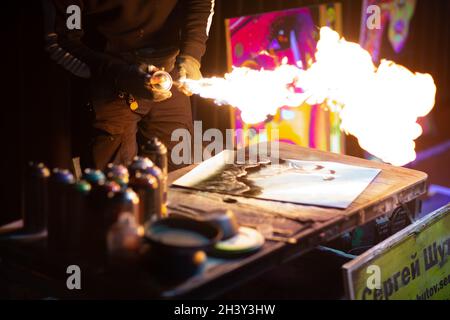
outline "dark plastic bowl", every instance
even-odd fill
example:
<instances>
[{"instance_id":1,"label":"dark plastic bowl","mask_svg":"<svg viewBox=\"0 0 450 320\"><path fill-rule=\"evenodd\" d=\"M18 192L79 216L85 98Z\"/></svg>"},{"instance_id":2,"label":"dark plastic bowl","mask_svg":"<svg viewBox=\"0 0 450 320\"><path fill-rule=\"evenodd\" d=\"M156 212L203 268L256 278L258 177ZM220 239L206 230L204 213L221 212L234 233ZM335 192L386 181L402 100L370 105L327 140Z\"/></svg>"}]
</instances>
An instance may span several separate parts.
<instances>
[{"instance_id":1,"label":"dark plastic bowl","mask_svg":"<svg viewBox=\"0 0 450 320\"><path fill-rule=\"evenodd\" d=\"M145 236L146 241L152 245L156 249L169 253L180 254L199 251L207 251L213 248L216 243L222 238L222 231L215 225L209 222L178 218L166 218L153 223L146 229ZM202 238L202 243L194 244L183 243L182 241L175 241L171 243L161 240L161 237L164 233L181 231L183 233L187 232L193 235L197 235L199 239Z\"/></svg>"},{"instance_id":2,"label":"dark plastic bowl","mask_svg":"<svg viewBox=\"0 0 450 320\"><path fill-rule=\"evenodd\" d=\"M183 280L201 272L205 265L206 259L205 252L213 249L215 245L222 237L222 231L216 226L208 222L173 217L160 220L152 224L146 229L145 236L145 240L149 245L149 249L145 255L149 270L158 277L161 281L175 282ZM204 241L196 245L183 243L169 243L160 240L161 232L178 231L191 233L199 237Z\"/></svg>"}]
</instances>

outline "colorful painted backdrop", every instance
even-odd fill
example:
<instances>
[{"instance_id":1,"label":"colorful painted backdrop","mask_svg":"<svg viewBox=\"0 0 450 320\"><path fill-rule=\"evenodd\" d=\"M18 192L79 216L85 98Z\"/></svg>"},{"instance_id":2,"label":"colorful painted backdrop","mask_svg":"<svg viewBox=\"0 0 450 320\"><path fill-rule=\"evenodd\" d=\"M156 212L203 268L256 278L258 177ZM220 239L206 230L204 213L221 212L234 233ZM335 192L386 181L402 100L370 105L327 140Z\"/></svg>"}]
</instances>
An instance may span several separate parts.
<instances>
[{"instance_id":1,"label":"colorful painted backdrop","mask_svg":"<svg viewBox=\"0 0 450 320\"><path fill-rule=\"evenodd\" d=\"M283 59L287 59L289 64L297 65L305 69L313 62L318 36L319 26L329 26L342 33L341 3L324 5L272 12L256 15L233 18L226 21L228 36L228 63L230 68L234 66L239 67L244 66L256 69L273 69L281 64ZM251 127L256 130L257 134L249 137L245 134L238 138L238 145L242 146L249 142L271 140L273 130L278 130L278 140L298 145L336 152L343 152L343 138L339 128L339 119L337 115L329 111L323 106L312 106L304 104L295 108L282 107L273 118ZM236 129L244 129L244 134L249 132L249 127L241 120L239 111L233 111L234 124ZM244 137L250 138L246 141Z\"/></svg>"},{"instance_id":2,"label":"colorful painted backdrop","mask_svg":"<svg viewBox=\"0 0 450 320\"><path fill-rule=\"evenodd\" d=\"M360 42L361 46L370 52L373 58L374 62L378 62L380 58L380 53L384 35L387 28L387 38L395 53L399 53L403 50L408 38L411 20L413 17L416 6L417 0L364 0L361 30L360 37ZM373 19L373 14L381 14L378 20ZM371 22L369 28L367 21ZM378 25L374 24L375 21Z\"/></svg>"}]
</instances>

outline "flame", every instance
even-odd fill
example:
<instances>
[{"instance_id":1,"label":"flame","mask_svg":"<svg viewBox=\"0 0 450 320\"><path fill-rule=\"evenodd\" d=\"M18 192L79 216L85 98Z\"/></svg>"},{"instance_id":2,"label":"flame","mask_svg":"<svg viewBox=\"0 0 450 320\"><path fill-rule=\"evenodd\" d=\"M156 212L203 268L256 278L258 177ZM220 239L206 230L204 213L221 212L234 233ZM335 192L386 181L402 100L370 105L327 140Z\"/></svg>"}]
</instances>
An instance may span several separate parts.
<instances>
[{"instance_id":1,"label":"flame","mask_svg":"<svg viewBox=\"0 0 450 320\"><path fill-rule=\"evenodd\" d=\"M274 115L279 107L286 106L299 106L305 99L297 94L292 86L296 78L301 70L295 66L284 64L273 70L255 70L245 67L234 67L232 72L227 74L222 78L215 77L211 78L203 78L199 80L185 80L185 84L193 94L199 94L201 97L213 99L217 105L230 105L240 109L243 121L247 123L258 123L266 120L268 115Z\"/></svg>"},{"instance_id":2,"label":"flame","mask_svg":"<svg viewBox=\"0 0 450 320\"><path fill-rule=\"evenodd\" d=\"M314 63L306 70L284 63L274 70L253 70L246 68L235 68L222 78L205 78L197 81L187 80L186 85L192 92L206 98L214 99L217 104L228 104L240 109L243 121L250 123L257 123L265 120L268 115L274 115L281 106L298 106L305 102L309 104L326 104L330 109L339 113L341 120L341 130L356 137L361 147L384 161L398 166L407 164L416 158L415 141L422 133L422 128L417 122L417 118L426 116L435 105L436 86L430 74L413 73L406 68L391 61L383 60L377 68L374 64L370 54L356 43L348 42L336 32L327 27L321 28Z\"/></svg>"}]
</instances>

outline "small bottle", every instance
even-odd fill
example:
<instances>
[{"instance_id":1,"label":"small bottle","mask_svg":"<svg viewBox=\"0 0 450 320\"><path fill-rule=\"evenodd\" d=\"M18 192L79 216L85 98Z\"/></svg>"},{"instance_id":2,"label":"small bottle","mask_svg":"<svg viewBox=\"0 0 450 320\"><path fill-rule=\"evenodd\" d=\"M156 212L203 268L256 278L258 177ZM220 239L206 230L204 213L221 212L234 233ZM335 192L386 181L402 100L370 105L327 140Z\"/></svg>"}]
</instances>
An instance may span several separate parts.
<instances>
[{"instance_id":1,"label":"small bottle","mask_svg":"<svg viewBox=\"0 0 450 320\"><path fill-rule=\"evenodd\" d=\"M108 254L111 260L127 260L137 255L141 242L142 234L133 214L129 212L122 212L118 217L117 221L110 227L107 236L107 244Z\"/></svg>"},{"instance_id":2,"label":"small bottle","mask_svg":"<svg viewBox=\"0 0 450 320\"><path fill-rule=\"evenodd\" d=\"M142 242L142 236L141 227L136 223L135 218L132 213L124 212L119 215L117 222L112 225L108 232L107 237L108 269L113 270L122 275L120 281L126 284L132 281L136 281L135 277L139 272L140 251Z\"/></svg>"}]
</instances>

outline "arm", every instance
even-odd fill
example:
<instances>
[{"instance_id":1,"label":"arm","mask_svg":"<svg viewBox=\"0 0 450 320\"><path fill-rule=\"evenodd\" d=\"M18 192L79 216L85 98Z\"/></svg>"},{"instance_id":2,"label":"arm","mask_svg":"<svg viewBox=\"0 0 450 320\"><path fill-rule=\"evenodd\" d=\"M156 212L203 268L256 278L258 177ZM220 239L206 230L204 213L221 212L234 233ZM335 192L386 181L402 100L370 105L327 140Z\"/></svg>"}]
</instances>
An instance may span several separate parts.
<instances>
[{"instance_id":1,"label":"arm","mask_svg":"<svg viewBox=\"0 0 450 320\"><path fill-rule=\"evenodd\" d=\"M205 52L206 48L206 42L208 38L210 26L211 26L214 10L215 0L184 0L184 10L185 14L182 27L181 50L181 55L185 55L190 56L199 61Z\"/></svg>"},{"instance_id":2,"label":"arm","mask_svg":"<svg viewBox=\"0 0 450 320\"><path fill-rule=\"evenodd\" d=\"M212 22L214 11L215 0L185 0L183 9L185 13L185 16L183 21L180 54L177 58L177 66L179 83L178 88L187 95L191 95L191 92L183 83L184 78L196 80L203 78L200 69L201 65L200 61L206 49L206 42L208 38L209 32Z\"/></svg>"},{"instance_id":3,"label":"arm","mask_svg":"<svg viewBox=\"0 0 450 320\"><path fill-rule=\"evenodd\" d=\"M150 75L147 71L147 66L131 65L120 59L91 49L82 42L83 30L71 30L67 28L66 23L68 16L66 12L68 6L73 5L78 5L83 13L84 5L83 0L44 0L45 31L46 49L52 59L74 75L84 78L95 78L101 81L110 81L110 85L117 91L124 91L136 96L160 101L169 97L167 93L162 94L154 91L150 86Z\"/></svg>"},{"instance_id":4,"label":"arm","mask_svg":"<svg viewBox=\"0 0 450 320\"><path fill-rule=\"evenodd\" d=\"M74 4L80 7L83 13L84 6L82 0L44 0L45 31L46 49L52 59L70 72L82 78L88 78L106 75L111 72L115 65L121 64L122 62L102 53L92 50L84 44L81 40L84 34L83 29L79 30L69 30L66 26L66 20L68 16L66 12L68 6Z\"/></svg>"}]
</instances>

